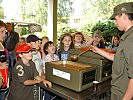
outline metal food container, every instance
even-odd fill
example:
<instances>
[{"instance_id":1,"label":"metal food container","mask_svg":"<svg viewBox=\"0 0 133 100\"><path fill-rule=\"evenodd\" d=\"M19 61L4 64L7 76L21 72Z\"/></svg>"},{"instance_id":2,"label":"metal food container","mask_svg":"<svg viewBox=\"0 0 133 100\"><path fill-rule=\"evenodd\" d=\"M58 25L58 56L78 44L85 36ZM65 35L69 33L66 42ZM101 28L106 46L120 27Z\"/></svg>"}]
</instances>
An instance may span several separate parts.
<instances>
[{"instance_id":1,"label":"metal food container","mask_svg":"<svg viewBox=\"0 0 133 100\"><path fill-rule=\"evenodd\" d=\"M45 73L46 79L52 82L65 87L73 90L79 92L88 88L92 86L94 79L95 81L96 75L95 77L96 73L96 67L91 65L92 64L87 64L78 62L66 61L64 64L64 61L58 61L54 62L47 62L45 68Z\"/></svg>"},{"instance_id":2,"label":"metal food container","mask_svg":"<svg viewBox=\"0 0 133 100\"><path fill-rule=\"evenodd\" d=\"M112 61L107 60L107 59L102 56L91 51L88 51L79 57L77 62L84 63L85 64L89 64L93 65L97 67L96 70L96 81L102 82L107 80L107 79L111 78L112 70ZM77 49L72 49L71 48L70 53L68 57L68 60L71 60L71 55L75 55L76 53L76 55L82 52L83 52L83 50Z\"/></svg>"}]
</instances>

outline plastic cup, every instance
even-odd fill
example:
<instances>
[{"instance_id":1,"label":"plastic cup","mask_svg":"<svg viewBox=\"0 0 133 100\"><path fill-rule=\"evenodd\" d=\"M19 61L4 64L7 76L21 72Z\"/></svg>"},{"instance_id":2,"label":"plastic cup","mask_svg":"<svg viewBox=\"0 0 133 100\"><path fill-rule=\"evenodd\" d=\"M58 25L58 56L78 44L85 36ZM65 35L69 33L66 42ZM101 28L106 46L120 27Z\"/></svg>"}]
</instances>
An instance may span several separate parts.
<instances>
[{"instance_id":1,"label":"plastic cup","mask_svg":"<svg viewBox=\"0 0 133 100\"><path fill-rule=\"evenodd\" d=\"M93 90L96 91L98 90L98 86L99 82L97 81L93 81Z\"/></svg>"},{"instance_id":2,"label":"plastic cup","mask_svg":"<svg viewBox=\"0 0 133 100\"><path fill-rule=\"evenodd\" d=\"M63 64L66 64L68 62L65 60L63 60Z\"/></svg>"}]
</instances>

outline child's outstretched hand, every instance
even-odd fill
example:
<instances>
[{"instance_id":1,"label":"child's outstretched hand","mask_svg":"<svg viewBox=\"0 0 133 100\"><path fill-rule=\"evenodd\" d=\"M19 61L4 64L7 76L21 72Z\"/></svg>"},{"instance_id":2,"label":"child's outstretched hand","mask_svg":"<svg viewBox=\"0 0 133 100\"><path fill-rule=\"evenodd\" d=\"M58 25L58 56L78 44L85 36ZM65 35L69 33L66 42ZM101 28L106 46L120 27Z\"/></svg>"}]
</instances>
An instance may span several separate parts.
<instances>
[{"instance_id":1,"label":"child's outstretched hand","mask_svg":"<svg viewBox=\"0 0 133 100\"><path fill-rule=\"evenodd\" d=\"M46 80L43 81L43 82L46 87L50 87L51 88L52 87L52 83Z\"/></svg>"}]
</instances>

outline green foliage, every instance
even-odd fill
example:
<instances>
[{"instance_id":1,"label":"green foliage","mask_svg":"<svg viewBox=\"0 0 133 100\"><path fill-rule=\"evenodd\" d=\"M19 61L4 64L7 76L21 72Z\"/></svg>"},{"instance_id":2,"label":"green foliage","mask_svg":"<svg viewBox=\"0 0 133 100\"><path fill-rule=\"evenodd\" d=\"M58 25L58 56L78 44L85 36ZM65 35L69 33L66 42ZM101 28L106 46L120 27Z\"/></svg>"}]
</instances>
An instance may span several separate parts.
<instances>
[{"instance_id":1,"label":"green foliage","mask_svg":"<svg viewBox=\"0 0 133 100\"><path fill-rule=\"evenodd\" d=\"M91 36L91 30L92 24L86 24L88 25L83 25L85 26L81 27L80 31L83 32L83 33L89 35L87 36Z\"/></svg>"},{"instance_id":2,"label":"green foliage","mask_svg":"<svg viewBox=\"0 0 133 100\"><path fill-rule=\"evenodd\" d=\"M81 22L85 25L89 23L90 24L92 23L93 24L99 21L104 21L108 19L109 19L113 12L113 8L117 5L121 3L128 2L129 2L133 1L133 0L81 0L81 4L82 8L81 9L83 10L81 16Z\"/></svg>"},{"instance_id":3,"label":"green foliage","mask_svg":"<svg viewBox=\"0 0 133 100\"><path fill-rule=\"evenodd\" d=\"M0 19L3 19L4 17L4 11L3 7L1 7L2 0L0 0Z\"/></svg>"},{"instance_id":4,"label":"green foliage","mask_svg":"<svg viewBox=\"0 0 133 100\"><path fill-rule=\"evenodd\" d=\"M73 12L72 5L73 2L70 0L58 0L58 12L57 10L58 15L57 16L58 22L62 23L66 23L67 24L69 22L70 18L70 16L72 13Z\"/></svg>"},{"instance_id":5,"label":"green foliage","mask_svg":"<svg viewBox=\"0 0 133 100\"><path fill-rule=\"evenodd\" d=\"M42 31L43 32L39 32L39 36L42 37L47 36L47 26L44 25Z\"/></svg>"},{"instance_id":6,"label":"green foliage","mask_svg":"<svg viewBox=\"0 0 133 100\"><path fill-rule=\"evenodd\" d=\"M65 26L62 30L62 33L72 33L77 31L77 29L76 28L72 28L68 26L66 28Z\"/></svg>"},{"instance_id":7,"label":"green foliage","mask_svg":"<svg viewBox=\"0 0 133 100\"><path fill-rule=\"evenodd\" d=\"M117 5L124 2L130 2L133 0L81 0L79 4L75 6L77 7L74 9L73 5L76 0L57 0L58 2L58 9L57 22L61 24L58 24L58 33L57 35L59 36L64 33L67 32L74 32L78 30L90 36L92 32L93 32L97 29L100 29L102 32L103 36L107 42L111 40L110 37L112 37L113 34L119 34L119 32L114 23L110 21L103 22L106 20L112 15L113 8ZM21 15L17 15L19 16L24 20L22 21L31 22L36 22L46 26L47 24L48 8L48 4L47 0L19 0L20 6ZM75 16L80 18L80 24L81 24L80 28L71 28L68 24L70 20L70 16L72 16L73 12L80 9L81 9L82 13L80 14L79 12L79 16ZM22 35L24 34L28 34L30 30L22 29ZM47 28L46 28L40 33L43 37L47 32ZM1 10L0 11L0 15L5 12ZM0 4L2 1L4 0L0 0ZM2 17L4 17L3 15ZM94 28L93 26L94 24Z\"/></svg>"},{"instance_id":8,"label":"green foliage","mask_svg":"<svg viewBox=\"0 0 133 100\"><path fill-rule=\"evenodd\" d=\"M42 25L47 24L47 20L48 12L47 14L48 9L48 5L47 0L20 0L21 8L20 6L22 14L21 16L23 19L23 21L28 21L29 22L30 21L40 23Z\"/></svg>"},{"instance_id":9,"label":"green foliage","mask_svg":"<svg viewBox=\"0 0 133 100\"><path fill-rule=\"evenodd\" d=\"M0 8L0 19L3 19L4 17L4 10L1 6Z\"/></svg>"},{"instance_id":10,"label":"green foliage","mask_svg":"<svg viewBox=\"0 0 133 100\"><path fill-rule=\"evenodd\" d=\"M39 37L47 36L47 33L46 35L47 31L46 29L45 31L46 27L41 31L43 32L37 32L31 33L28 27L17 27L17 29L21 30L20 35L21 36L27 37L27 35L32 34L34 34L38 36Z\"/></svg>"},{"instance_id":11,"label":"green foliage","mask_svg":"<svg viewBox=\"0 0 133 100\"><path fill-rule=\"evenodd\" d=\"M76 28L72 28L71 26L67 24L68 25L61 23L57 25L59 26L56 27L58 27L57 31L58 35L57 33L58 37L59 38L62 34L67 33L73 33L77 31L77 29Z\"/></svg>"},{"instance_id":12,"label":"green foliage","mask_svg":"<svg viewBox=\"0 0 133 100\"><path fill-rule=\"evenodd\" d=\"M19 28L21 29L20 36L27 35L29 34L29 29L26 27L21 27L23 28Z\"/></svg>"},{"instance_id":13,"label":"green foliage","mask_svg":"<svg viewBox=\"0 0 133 100\"><path fill-rule=\"evenodd\" d=\"M120 32L113 21L100 22L100 21L93 26L91 31L92 31L93 34L97 29L101 31L102 33L102 35L106 43L111 43L112 37L114 35L120 35L123 33L121 32Z\"/></svg>"}]
</instances>

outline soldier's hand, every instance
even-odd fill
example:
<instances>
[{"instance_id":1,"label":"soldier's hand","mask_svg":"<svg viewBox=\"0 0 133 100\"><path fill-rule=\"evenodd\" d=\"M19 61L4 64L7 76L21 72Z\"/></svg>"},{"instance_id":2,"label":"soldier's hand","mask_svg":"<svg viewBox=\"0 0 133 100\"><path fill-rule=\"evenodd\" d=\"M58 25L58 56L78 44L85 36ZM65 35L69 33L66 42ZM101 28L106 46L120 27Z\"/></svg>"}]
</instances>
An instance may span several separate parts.
<instances>
[{"instance_id":1,"label":"soldier's hand","mask_svg":"<svg viewBox=\"0 0 133 100\"><path fill-rule=\"evenodd\" d=\"M88 48L91 48L89 49L96 53L100 52L99 51L99 48L95 46L92 45Z\"/></svg>"}]
</instances>

